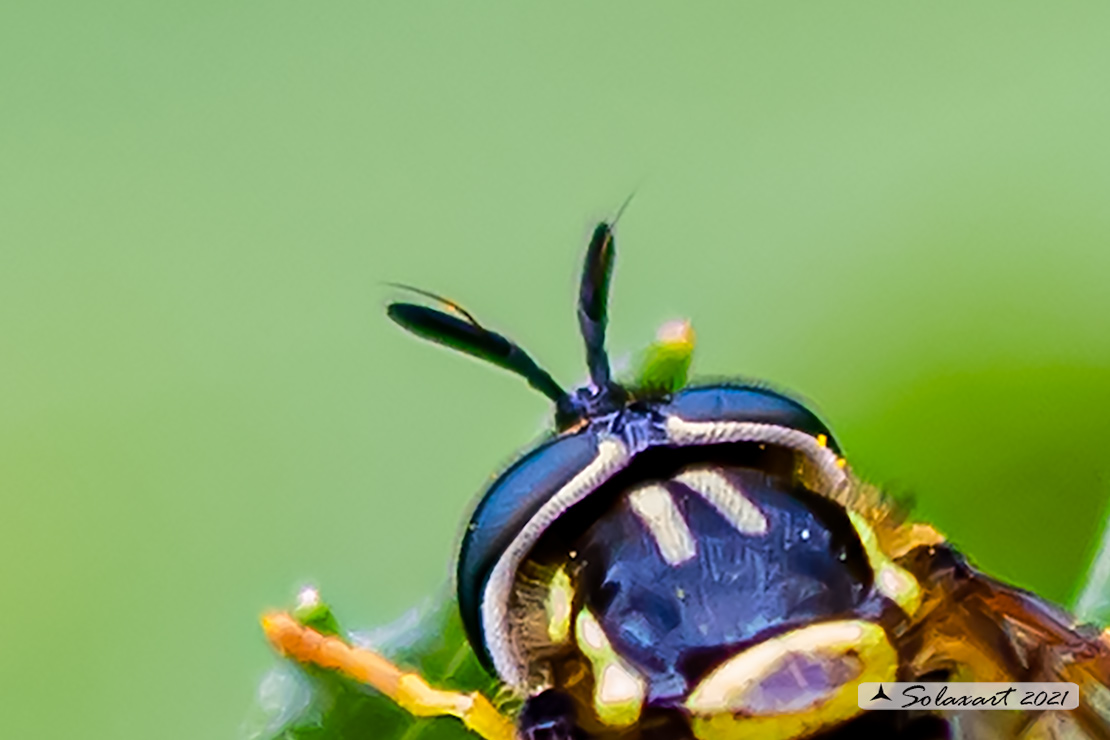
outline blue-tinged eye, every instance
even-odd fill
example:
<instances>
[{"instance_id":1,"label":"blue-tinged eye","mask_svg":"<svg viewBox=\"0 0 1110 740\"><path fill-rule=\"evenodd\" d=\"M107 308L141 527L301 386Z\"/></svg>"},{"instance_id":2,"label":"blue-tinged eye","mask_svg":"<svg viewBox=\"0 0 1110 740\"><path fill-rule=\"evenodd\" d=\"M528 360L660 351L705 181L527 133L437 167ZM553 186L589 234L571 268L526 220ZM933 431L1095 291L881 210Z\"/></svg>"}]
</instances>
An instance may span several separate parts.
<instances>
[{"instance_id":1,"label":"blue-tinged eye","mask_svg":"<svg viewBox=\"0 0 1110 740\"><path fill-rule=\"evenodd\" d=\"M690 387L676 394L671 401L661 408L664 414L693 422L719 422L726 421L767 423L799 430L816 437L823 434L826 438L828 447L839 454L840 449L828 428L814 413L797 401L770 389L754 386L720 384L710 386Z\"/></svg>"},{"instance_id":2,"label":"blue-tinged eye","mask_svg":"<svg viewBox=\"0 0 1110 740\"><path fill-rule=\"evenodd\" d=\"M484 652L485 647L481 623L482 592L494 566L514 539L543 505L598 455L598 439L595 433L587 430L577 434L557 438L534 450L514 464L494 482L474 512L463 539L457 571L459 603L462 619L472 644Z\"/></svg>"}]
</instances>

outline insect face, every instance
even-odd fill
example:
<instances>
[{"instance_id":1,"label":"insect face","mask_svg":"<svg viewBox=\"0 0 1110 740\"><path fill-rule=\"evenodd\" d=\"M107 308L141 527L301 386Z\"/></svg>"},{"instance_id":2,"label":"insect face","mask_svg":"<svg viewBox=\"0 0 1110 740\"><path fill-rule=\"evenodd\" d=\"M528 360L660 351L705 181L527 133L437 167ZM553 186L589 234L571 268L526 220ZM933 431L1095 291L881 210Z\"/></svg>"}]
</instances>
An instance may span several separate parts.
<instances>
[{"instance_id":1,"label":"insect face","mask_svg":"<svg viewBox=\"0 0 1110 740\"><path fill-rule=\"evenodd\" d=\"M1090 738L1110 736L1110 641L1035 597L976 572L931 526L907 521L877 490L854 478L830 430L810 409L788 396L755 384L682 385L692 343L688 330L670 333L659 371L624 387L612 379L605 349L606 295L615 254L612 227L604 222L594 231L584 268L577 310L591 383L568 393L513 342L485 328L456 304L419 290L452 312L406 303L390 305L389 316L410 331L515 372L555 402L556 433L505 470L486 491L466 527L457 568L458 605L475 653L523 705L510 722L481 696L438 691L382 660L275 619L270 636L286 653L358 676L416 715L453 714L484 740L788 740L794 738ZM1087 699L1076 712L989 712L986 718L956 711L862 713L856 701L860 681L923 680L1074 681Z\"/></svg>"},{"instance_id":2,"label":"insect face","mask_svg":"<svg viewBox=\"0 0 1110 740\"><path fill-rule=\"evenodd\" d=\"M838 500L852 486L838 447L824 423L800 402L764 387L740 384L697 385L673 393L622 387L612 381L603 344L606 325L605 299L614 254L612 229L604 223L594 232L583 272L578 314L592 383L571 393L553 390L559 434L522 457L489 488L472 517L463 540L457 577L460 611L472 644L487 666L522 696L547 698L524 714L556 727L571 721L551 716L554 706L573 708L574 727L597 737L638 731L662 715L707 739L728 736L739 712L762 716L782 738L836 724L858 713L853 686L861 680L894 678L898 661L885 627L906 619L904 608L920 590L913 577L879 555L873 530L862 536L857 521ZM465 321L424 307L395 303L389 315L427 338L493 361L548 389L558 388L520 349L462 312Z\"/></svg>"}]
</instances>

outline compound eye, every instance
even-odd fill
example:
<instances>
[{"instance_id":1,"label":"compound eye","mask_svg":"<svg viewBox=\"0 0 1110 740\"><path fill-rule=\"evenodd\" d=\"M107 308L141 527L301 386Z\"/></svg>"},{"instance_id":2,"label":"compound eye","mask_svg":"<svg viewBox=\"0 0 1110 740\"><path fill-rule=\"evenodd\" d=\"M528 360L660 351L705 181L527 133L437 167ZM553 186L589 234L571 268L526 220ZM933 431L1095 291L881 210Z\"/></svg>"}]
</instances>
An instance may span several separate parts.
<instances>
[{"instance_id":1,"label":"compound eye","mask_svg":"<svg viewBox=\"0 0 1110 740\"><path fill-rule=\"evenodd\" d=\"M600 452L596 435L583 433L556 439L532 451L513 465L492 485L474 513L461 546L457 574L459 607L469 640L487 667L494 667L481 617L484 592L492 571L514 539L543 506L558 492L594 461Z\"/></svg>"},{"instance_id":2,"label":"compound eye","mask_svg":"<svg viewBox=\"0 0 1110 740\"><path fill-rule=\"evenodd\" d=\"M689 422L752 422L775 425L802 431L815 437L824 437L828 446L835 452L839 453L839 447L828 428L815 414L798 401L787 396L764 387L755 386L722 384L722 385L689 387L676 394L671 403L665 408L665 413Z\"/></svg>"}]
</instances>

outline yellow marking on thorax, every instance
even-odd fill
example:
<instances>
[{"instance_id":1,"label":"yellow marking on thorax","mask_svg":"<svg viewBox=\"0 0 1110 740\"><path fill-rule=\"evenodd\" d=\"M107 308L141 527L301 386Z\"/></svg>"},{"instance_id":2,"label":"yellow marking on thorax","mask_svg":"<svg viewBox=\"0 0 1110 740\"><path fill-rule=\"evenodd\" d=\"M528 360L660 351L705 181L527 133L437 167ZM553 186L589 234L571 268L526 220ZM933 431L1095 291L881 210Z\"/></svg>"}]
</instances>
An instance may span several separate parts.
<instances>
[{"instance_id":1,"label":"yellow marking on thorax","mask_svg":"<svg viewBox=\"0 0 1110 740\"><path fill-rule=\"evenodd\" d=\"M695 558L697 550L694 537L669 491L660 484L648 484L635 489L627 497L633 511L651 534L664 560L673 567Z\"/></svg>"},{"instance_id":2,"label":"yellow marking on thorax","mask_svg":"<svg viewBox=\"0 0 1110 740\"><path fill-rule=\"evenodd\" d=\"M917 579L908 571L895 563L880 547L876 533L864 517L849 509L846 513L857 532L866 553L873 572L875 585L879 592L894 602L908 615L913 615L921 605L923 594Z\"/></svg>"},{"instance_id":3,"label":"yellow marking on thorax","mask_svg":"<svg viewBox=\"0 0 1110 740\"><path fill-rule=\"evenodd\" d=\"M602 722L612 727L628 727L639 719L647 688L645 679L632 667L618 655L611 645L600 624L588 609L583 609L578 615L576 622L576 638L580 651L591 663L595 685L593 700L594 711Z\"/></svg>"},{"instance_id":4,"label":"yellow marking on thorax","mask_svg":"<svg viewBox=\"0 0 1110 740\"><path fill-rule=\"evenodd\" d=\"M688 468L678 475L674 480L688 487L708 502L739 532L749 535L765 535L768 529L768 522L766 516L752 501L748 499L741 489L715 468L702 466Z\"/></svg>"}]
</instances>

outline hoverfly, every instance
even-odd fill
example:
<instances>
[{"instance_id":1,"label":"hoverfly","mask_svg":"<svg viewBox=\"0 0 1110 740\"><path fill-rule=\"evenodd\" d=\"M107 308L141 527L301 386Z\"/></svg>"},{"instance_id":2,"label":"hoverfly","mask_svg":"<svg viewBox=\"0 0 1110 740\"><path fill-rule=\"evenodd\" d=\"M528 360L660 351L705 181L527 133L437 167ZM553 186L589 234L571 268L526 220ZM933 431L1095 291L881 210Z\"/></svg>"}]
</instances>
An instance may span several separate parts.
<instances>
[{"instance_id":1,"label":"hoverfly","mask_svg":"<svg viewBox=\"0 0 1110 740\"><path fill-rule=\"evenodd\" d=\"M586 253L577 308L589 375L587 386L567 392L515 343L485 327L460 306L417 289L441 307L393 302L388 316L414 334L509 369L553 401L556 431L504 471L484 493L465 530L457 565L457 606L465 639L493 680L484 692L434 686L417 672L346 641L306 613L265 616L265 632L277 650L314 670L325 669L370 687L415 717L454 716L457 730L475 740L785 740L796 738L1110 738L1110 638L1037 597L980 573L930 525L908 521L877 489L855 478L830 429L809 408L787 395L753 383L684 384L693 341L688 324L672 326L656 345L659 354L638 383L614 381L606 351L607 297L615 253L613 225L604 221L595 228ZM983 712L862 712L856 701L860 681L1069 681L1081 687L1081 706L1075 711Z\"/></svg>"}]
</instances>

